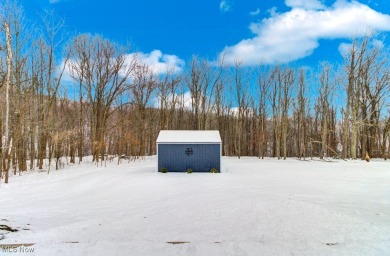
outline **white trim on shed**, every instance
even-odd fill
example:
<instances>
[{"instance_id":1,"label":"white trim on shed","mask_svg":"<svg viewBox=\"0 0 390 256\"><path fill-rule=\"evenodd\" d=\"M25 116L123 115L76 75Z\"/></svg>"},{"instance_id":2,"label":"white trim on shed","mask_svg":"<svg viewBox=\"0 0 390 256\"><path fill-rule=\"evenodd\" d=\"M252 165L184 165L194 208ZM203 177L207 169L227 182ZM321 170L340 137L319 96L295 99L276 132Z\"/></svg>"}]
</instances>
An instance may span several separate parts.
<instances>
[{"instance_id":1,"label":"white trim on shed","mask_svg":"<svg viewBox=\"0 0 390 256\"><path fill-rule=\"evenodd\" d=\"M212 144L222 143L220 135L218 130L195 131L193 130L161 130L157 139L156 144L163 144L167 143L172 144L179 144L190 143L195 144L202 143L200 144L214 143Z\"/></svg>"}]
</instances>

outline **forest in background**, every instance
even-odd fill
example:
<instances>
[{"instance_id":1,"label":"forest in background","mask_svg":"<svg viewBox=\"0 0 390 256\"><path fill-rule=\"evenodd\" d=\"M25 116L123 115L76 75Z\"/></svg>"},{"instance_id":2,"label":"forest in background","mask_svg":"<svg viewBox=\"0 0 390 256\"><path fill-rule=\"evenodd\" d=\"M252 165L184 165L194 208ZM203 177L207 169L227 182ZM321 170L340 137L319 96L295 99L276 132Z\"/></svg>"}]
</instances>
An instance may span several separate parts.
<instances>
[{"instance_id":1,"label":"forest in background","mask_svg":"<svg viewBox=\"0 0 390 256\"><path fill-rule=\"evenodd\" d=\"M389 98L390 81L389 56L386 48L374 43L377 35L369 32L365 38L351 39L351 45L342 63L319 63L319 67L297 67L293 65L246 67L238 59L234 66L225 66L222 59L217 63L195 56L187 62L183 72L173 69L157 72L137 58L137 54L129 54L131 49L98 35L79 34L72 37L66 36L65 22L50 11L43 13L41 23L32 25L25 19L22 8L14 1L3 1L0 7L0 135L0 181L8 183L10 171L16 173L34 169L49 170L52 163L58 170L65 162L72 163L81 162L85 156L91 155L96 163L109 159L119 161L156 154L156 139L160 130L219 130L222 138L224 156L247 156L287 158L331 157L344 159L389 158L390 135Z\"/></svg>"}]
</instances>

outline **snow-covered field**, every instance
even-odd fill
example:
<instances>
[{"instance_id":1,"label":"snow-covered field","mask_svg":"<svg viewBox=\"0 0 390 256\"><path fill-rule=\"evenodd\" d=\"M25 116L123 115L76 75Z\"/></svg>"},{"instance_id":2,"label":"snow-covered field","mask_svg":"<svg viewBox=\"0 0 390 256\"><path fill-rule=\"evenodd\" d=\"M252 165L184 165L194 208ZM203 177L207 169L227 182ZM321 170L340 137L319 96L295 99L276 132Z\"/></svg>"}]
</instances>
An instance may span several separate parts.
<instances>
[{"instance_id":1,"label":"snow-covered field","mask_svg":"<svg viewBox=\"0 0 390 256\"><path fill-rule=\"evenodd\" d=\"M164 174L156 172L156 157L147 160L121 164L109 163L107 167L97 167L89 163L71 166L49 174L32 172L11 178L8 185L0 184L0 224L20 230L16 232L0 231L0 244L15 244L34 243L30 248L22 246L7 250L0 248L0 255L103 255L144 255L199 255L204 256L239 255L390 255L390 163L378 160L370 162L337 160L330 162L315 160L309 161L244 158L223 158L223 172L219 174L203 173L170 173Z\"/></svg>"}]
</instances>

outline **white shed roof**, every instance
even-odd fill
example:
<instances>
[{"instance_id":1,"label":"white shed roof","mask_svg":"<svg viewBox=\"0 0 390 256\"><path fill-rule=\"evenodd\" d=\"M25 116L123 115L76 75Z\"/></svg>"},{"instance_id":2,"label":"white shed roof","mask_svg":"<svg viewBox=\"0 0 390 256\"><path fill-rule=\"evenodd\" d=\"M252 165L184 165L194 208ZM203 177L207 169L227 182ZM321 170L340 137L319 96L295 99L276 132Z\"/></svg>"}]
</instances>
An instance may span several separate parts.
<instances>
[{"instance_id":1,"label":"white shed roof","mask_svg":"<svg viewBox=\"0 0 390 256\"><path fill-rule=\"evenodd\" d=\"M183 130L161 130L158 137L156 142L159 143L221 143L221 138L219 132L220 131L214 130L203 131Z\"/></svg>"}]
</instances>

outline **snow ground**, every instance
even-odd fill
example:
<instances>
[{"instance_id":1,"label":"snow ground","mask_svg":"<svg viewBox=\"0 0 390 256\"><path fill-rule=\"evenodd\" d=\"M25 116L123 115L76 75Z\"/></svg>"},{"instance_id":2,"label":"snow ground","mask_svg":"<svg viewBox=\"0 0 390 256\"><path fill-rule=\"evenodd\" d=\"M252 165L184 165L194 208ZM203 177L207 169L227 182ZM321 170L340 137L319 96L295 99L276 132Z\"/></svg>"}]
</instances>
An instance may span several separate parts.
<instances>
[{"instance_id":1,"label":"snow ground","mask_svg":"<svg viewBox=\"0 0 390 256\"><path fill-rule=\"evenodd\" d=\"M156 157L147 160L121 164L111 163L105 168L86 163L47 173L30 172L21 176L11 177L9 185L0 184L0 225L7 225L20 231L12 233L0 231L0 244L33 243L34 252L21 252L22 247L18 247L15 252L6 252L0 248L0 255L138 255L199 255L204 256L239 255L390 255L390 162L377 160L373 162L336 160L332 162L315 160L309 161L244 158L223 158L223 169L221 174L201 173L156 173Z\"/></svg>"}]
</instances>

